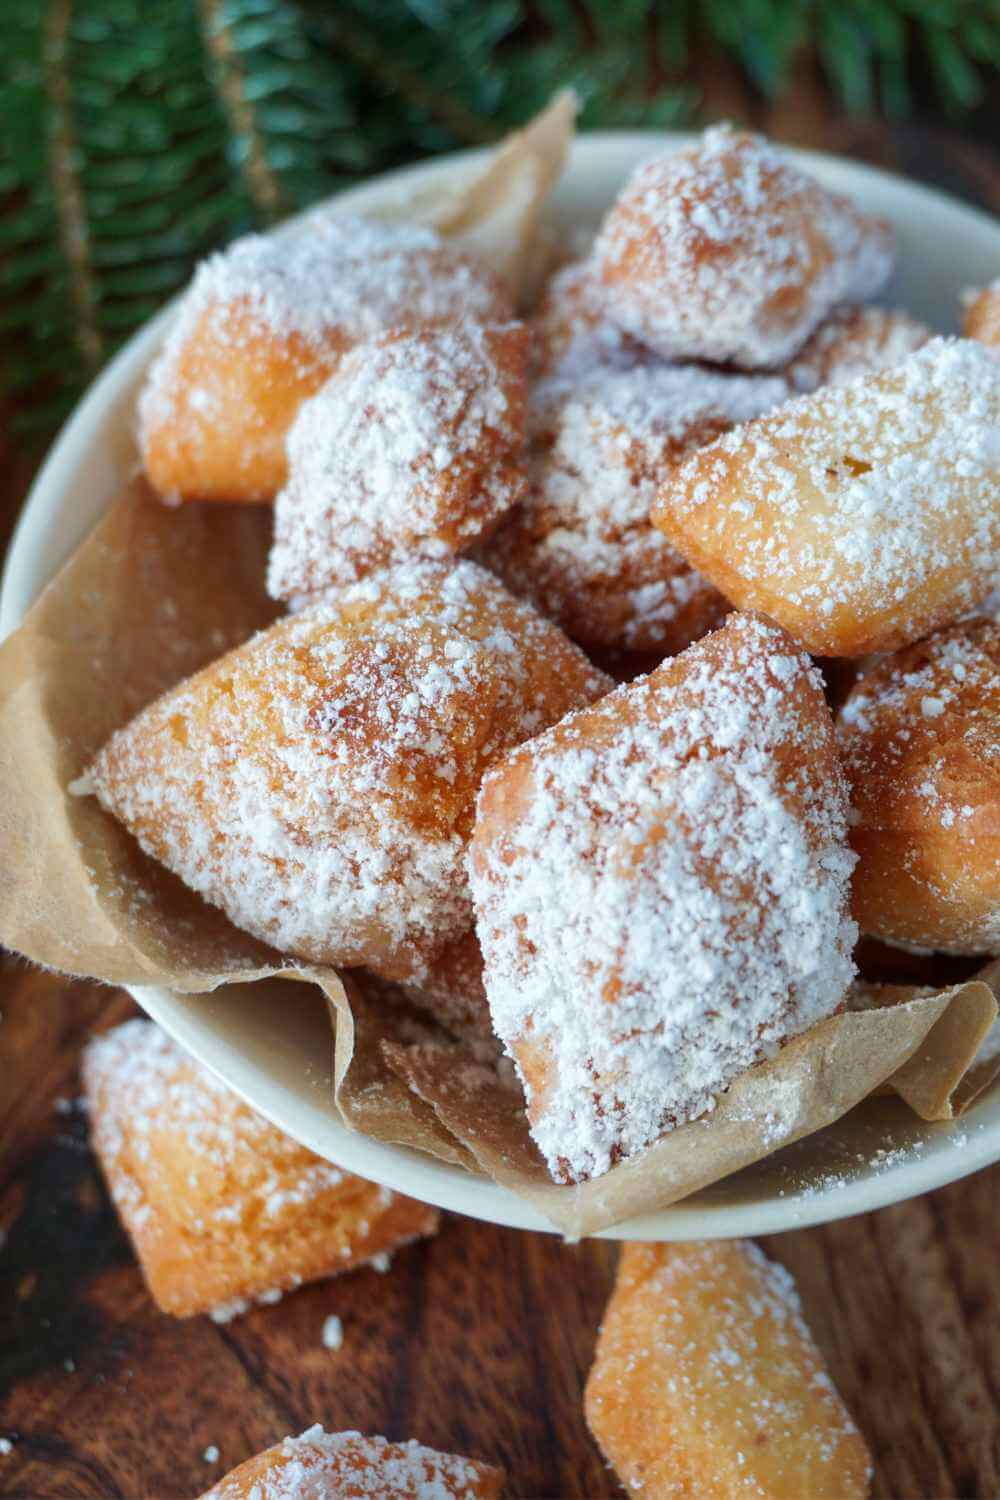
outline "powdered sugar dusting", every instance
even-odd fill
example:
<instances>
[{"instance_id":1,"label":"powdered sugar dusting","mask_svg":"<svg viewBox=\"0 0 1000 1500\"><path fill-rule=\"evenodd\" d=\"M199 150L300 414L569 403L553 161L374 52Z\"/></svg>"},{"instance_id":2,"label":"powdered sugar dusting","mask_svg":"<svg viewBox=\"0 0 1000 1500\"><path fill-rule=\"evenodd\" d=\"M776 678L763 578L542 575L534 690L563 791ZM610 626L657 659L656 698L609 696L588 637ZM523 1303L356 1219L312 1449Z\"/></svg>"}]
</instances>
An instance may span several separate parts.
<instances>
[{"instance_id":1,"label":"powdered sugar dusting","mask_svg":"<svg viewBox=\"0 0 1000 1500\"><path fill-rule=\"evenodd\" d=\"M797 391L810 392L824 385L842 385L871 373L893 368L930 341L933 335L929 328L903 311L869 307L841 309L821 325L784 373Z\"/></svg>"},{"instance_id":2,"label":"powdered sugar dusting","mask_svg":"<svg viewBox=\"0 0 1000 1500\"><path fill-rule=\"evenodd\" d=\"M855 833L862 856L859 876L871 870L858 893L859 913L880 935L962 954L1000 951L1000 848L996 833L1000 802L1000 623L981 619L957 625L895 655L875 662L852 689L838 717L838 739L844 766L852 787ZM882 903L877 871L884 861L900 891L914 894Z\"/></svg>"},{"instance_id":3,"label":"powdered sugar dusting","mask_svg":"<svg viewBox=\"0 0 1000 1500\"><path fill-rule=\"evenodd\" d=\"M315 215L298 232L287 236L248 235L201 262L139 400L140 426L172 420L177 392L174 381L178 360L195 331L237 356L232 309L238 306L250 321L239 327L268 331L281 338L294 336L315 347L337 331L345 348L395 326L466 316L488 319L504 316L506 302L494 279L473 260L454 251L431 229L402 224L385 224L353 215ZM211 411L212 391L207 387L196 395L203 413Z\"/></svg>"},{"instance_id":4,"label":"powdered sugar dusting","mask_svg":"<svg viewBox=\"0 0 1000 1500\"><path fill-rule=\"evenodd\" d=\"M463 864L481 772L502 752L604 691L608 682L559 631L474 564L415 562L378 575L272 627L159 700L113 737L94 763L93 779L102 803L126 824L146 851L227 913L234 923L284 951L321 962L368 965L393 978L418 978L428 954L470 928L471 909Z\"/></svg>"},{"instance_id":5,"label":"powdered sugar dusting","mask_svg":"<svg viewBox=\"0 0 1000 1500\"><path fill-rule=\"evenodd\" d=\"M905 643L975 607L1000 573L1000 365L973 341L934 339L894 369L789 401L779 411L726 434L683 462L660 492L655 518L677 545L742 605L763 608L786 623L813 650L856 655Z\"/></svg>"},{"instance_id":6,"label":"powdered sugar dusting","mask_svg":"<svg viewBox=\"0 0 1000 1500\"><path fill-rule=\"evenodd\" d=\"M805 1320L792 1276L748 1241L626 1247L588 1385L585 1407L591 1428L633 1493L674 1494L673 1477L679 1473L686 1493L699 1496L813 1496L860 1497L868 1492L870 1468L858 1431L829 1377Z\"/></svg>"},{"instance_id":7,"label":"powdered sugar dusting","mask_svg":"<svg viewBox=\"0 0 1000 1500\"><path fill-rule=\"evenodd\" d=\"M527 330L520 324L485 326L469 321L411 333L393 333L354 349L319 393L302 406L288 438L289 480L276 502L274 543L269 564L269 590L276 598L299 599L332 584L351 582L373 570L411 556L440 556L464 550L495 525L523 488L523 473L516 451L523 438Z\"/></svg>"},{"instance_id":8,"label":"powdered sugar dusting","mask_svg":"<svg viewBox=\"0 0 1000 1500\"><path fill-rule=\"evenodd\" d=\"M357 1432L327 1433L318 1423L297 1437L288 1437L220 1482L207 1493L204 1500L317 1500L335 1496L350 1500L372 1496L379 1500L473 1500L477 1497L499 1496L499 1472L461 1456L438 1453L413 1441L394 1444L379 1436L366 1437ZM242 1470L253 1470L245 1476L249 1487L244 1486Z\"/></svg>"},{"instance_id":9,"label":"powdered sugar dusting","mask_svg":"<svg viewBox=\"0 0 1000 1500\"><path fill-rule=\"evenodd\" d=\"M845 913L852 858L845 844L847 802L817 673L782 632L748 617L733 616L726 629L516 752L485 778L469 865L494 1027L520 1067L533 1131L554 1176L575 1179L599 1174L667 1129L702 1114L739 1072L838 1007L854 971L850 955L857 929Z\"/></svg>"},{"instance_id":10,"label":"powdered sugar dusting","mask_svg":"<svg viewBox=\"0 0 1000 1500\"><path fill-rule=\"evenodd\" d=\"M596 363L564 370L536 385L529 404L530 488L524 501L482 555L516 592L531 598L581 642L612 648L679 650L719 621L727 608L716 591L692 570L648 521L657 490L683 454L711 440L734 423L762 413L789 397L789 387L782 378L728 375L699 367L653 363L626 369Z\"/></svg>"},{"instance_id":11,"label":"powdered sugar dusting","mask_svg":"<svg viewBox=\"0 0 1000 1500\"><path fill-rule=\"evenodd\" d=\"M763 138L720 126L707 130L696 147L656 157L638 167L607 217L593 251L603 275L609 312L622 328L667 357L701 358L756 369L788 360L836 304L861 300L881 289L892 265L891 237L884 223L864 217L848 200L828 192L798 170Z\"/></svg>"}]
</instances>

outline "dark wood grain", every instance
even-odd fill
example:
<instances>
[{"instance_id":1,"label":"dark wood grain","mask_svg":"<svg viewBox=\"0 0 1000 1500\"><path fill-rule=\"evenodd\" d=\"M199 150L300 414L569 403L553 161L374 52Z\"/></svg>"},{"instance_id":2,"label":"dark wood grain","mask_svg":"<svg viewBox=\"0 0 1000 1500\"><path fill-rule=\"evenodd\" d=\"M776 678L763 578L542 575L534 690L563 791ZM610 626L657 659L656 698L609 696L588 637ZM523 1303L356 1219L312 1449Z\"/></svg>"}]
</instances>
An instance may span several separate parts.
<instances>
[{"instance_id":1,"label":"dark wood grain","mask_svg":"<svg viewBox=\"0 0 1000 1500\"><path fill-rule=\"evenodd\" d=\"M505 1465L516 1497L608 1497L621 1494L586 1433L580 1398L616 1256L612 1246L597 1242L569 1248L552 1237L520 1234L449 1216L438 1239L400 1253L386 1277L367 1271L301 1291L223 1328L201 1318L181 1323L159 1314L148 1299L87 1147L85 1120L76 1104L78 1054L86 1036L129 1015L133 1002L118 992L35 973L8 959L0 972L0 1246L0 1435L15 1440L12 1453L0 1459L0 1496L188 1498L241 1459L313 1421L419 1439ZM993 1169L927 1197L854 1220L773 1239L764 1247L793 1270L818 1341L877 1458L876 1495L901 1500L1000 1496L1000 1170ZM717 61L700 81L707 114L736 116L785 138L904 171L987 207L1000 210L1000 169L988 110L971 139L919 123L891 128L837 114L815 76L804 67L780 106L769 110ZM7 534L25 482L24 460L4 452L7 480L0 489L0 537ZM323 1348L319 1330L330 1312L342 1317L346 1342L337 1355ZM218 1464L202 1458L210 1444L221 1450Z\"/></svg>"}]
</instances>

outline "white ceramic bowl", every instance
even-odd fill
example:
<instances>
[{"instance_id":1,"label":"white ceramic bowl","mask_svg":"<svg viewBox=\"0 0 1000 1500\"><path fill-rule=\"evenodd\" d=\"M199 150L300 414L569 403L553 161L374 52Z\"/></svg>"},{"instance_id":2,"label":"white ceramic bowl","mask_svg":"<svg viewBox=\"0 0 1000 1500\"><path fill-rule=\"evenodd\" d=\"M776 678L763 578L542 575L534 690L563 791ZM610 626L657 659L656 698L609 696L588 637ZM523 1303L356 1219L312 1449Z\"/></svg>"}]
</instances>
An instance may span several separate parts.
<instances>
[{"instance_id":1,"label":"white ceramic bowl","mask_svg":"<svg viewBox=\"0 0 1000 1500\"><path fill-rule=\"evenodd\" d=\"M138 1002L184 1046L276 1124L324 1157L379 1182L446 1208L507 1225L545 1231L549 1224L500 1187L416 1152L379 1143L346 1130L335 1117L331 1102L331 1039L324 1008L304 987L280 1014L263 1004L251 985L202 997L181 997L161 988L135 988ZM951 1181L1000 1159L1000 1089L995 1089L955 1125L922 1125L895 1099L870 1101L838 1124L676 1206L610 1231L612 1238L677 1239L757 1235L831 1220L890 1204ZM98 518L136 462L132 433L135 389L172 315L169 308L125 347L91 388L55 444L29 496L8 556L0 598L0 633L14 630L39 591ZM852 195L862 208L889 217L899 236L899 270L887 297L943 331L955 331L959 294L1000 274L1000 227L984 215L921 187L862 166L812 153L792 153L827 186ZM638 159L684 142L683 135L594 134L578 140L551 207L557 226L594 225ZM437 180L470 173L483 153L463 154L389 175L339 197L337 206L363 212Z\"/></svg>"}]
</instances>

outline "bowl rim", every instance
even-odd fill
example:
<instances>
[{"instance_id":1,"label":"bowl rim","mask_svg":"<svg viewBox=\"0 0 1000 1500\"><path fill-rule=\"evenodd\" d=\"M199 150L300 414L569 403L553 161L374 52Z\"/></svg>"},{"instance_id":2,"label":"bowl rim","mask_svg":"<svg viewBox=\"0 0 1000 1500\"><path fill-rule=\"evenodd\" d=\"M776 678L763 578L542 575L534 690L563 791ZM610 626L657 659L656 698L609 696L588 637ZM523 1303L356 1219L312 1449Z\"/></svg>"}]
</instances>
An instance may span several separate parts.
<instances>
[{"instance_id":1,"label":"bowl rim","mask_svg":"<svg viewBox=\"0 0 1000 1500\"><path fill-rule=\"evenodd\" d=\"M313 1123L297 1115L293 1126L270 1098L261 1098L252 1065L232 1046L208 1046L181 997L161 986L127 986L142 1008L252 1106L317 1153L389 1187L448 1209L514 1228L558 1232L548 1220L505 1188L420 1152L376 1140L350 1130L317 1105ZM1000 1159L1000 1118L970 1128L962 1122L927 1155L904 1153L901 1162L817 1189L795 1189L755 1202L699 1203L700 1193L670 1207L604 1231L599 1237L657 1240L767 1234L824 1223L887 1206L952 1182ZM12 631L57 569L42 560L52 525L64 521L76 471L93 448L102 422L114 411L145 368L177 306L177 296L120 349L89 388L61 428L26 497L9 544L0 585L0 640ZM937 190L871 166L822 152L782 146L782 150L816 175L841 179L844 185L867 183L900 209L915 213L956 215L978 234L994 238L1000 265L1000 226L989 214ZM400 190L426 186L439 177L459 177L486 160L491 148L478 148L449 154L380 175L334 196L328 203L355 212ZM582 132L573 142L569 165L581 166L611 152L638 161L642 154L695 140L697 132L649 131ZM65 527L65 556L89 530L89 522L72 535L73 526ZM318 204L279 225L276 234L293 232Z\"/></svg>"}]
</instances>

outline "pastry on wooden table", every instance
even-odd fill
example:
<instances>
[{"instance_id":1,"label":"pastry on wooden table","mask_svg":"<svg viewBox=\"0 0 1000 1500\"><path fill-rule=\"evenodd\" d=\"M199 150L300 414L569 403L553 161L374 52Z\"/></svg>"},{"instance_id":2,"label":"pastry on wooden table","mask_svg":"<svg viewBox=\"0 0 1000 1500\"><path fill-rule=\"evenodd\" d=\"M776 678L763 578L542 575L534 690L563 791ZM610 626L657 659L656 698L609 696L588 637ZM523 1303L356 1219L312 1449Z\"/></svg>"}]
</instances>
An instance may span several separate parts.
<instances>
[{"instance_id":1,"label":"pastry on wooden table","mask_svg":"<svg viewBox=\"0 0 1000 1500\"><path fill-rule=\"evenodd\" d=\"M247 236L200 265L138 400L140 450L147 475L156 490L170 500L269 501L286 481L285 440L301 403L321 387L353 346L397 325L472 318L501 321L510 316L509 299L496 278L473 259L452 249L432 230L341 215L315 215L292 236Z\"/></svg>"},{"instance_id":2,"label":"pastry on wooden table","mask_svg":"<svg viewBox=\"0 0 1000 1500\"><path fill-rule=\"evenodd\" d=\"M962 623L870 665L848 695L837 724L843 764L851 785L854 816L849 838L859 857L853 876L852 909L863 931L884 940L958 955L1000 952L1000 623L983 619Z\"/></svg>"},{"instance_id":3,"label":"pastry on wooden table","mask_svg":"<svg viewBox=\"0 0 1000 1500\"><path fill-rule=\"evenodd\" d=\"M584 1399L589 1428L629 1494L660 1500L860 1500L869 1494L871 1466L866 1446L832 1382L806 1324L791 1275L746 1240L708 1243L625 1244L613 1294L606 1310Z\"/></svg>"},{"instance_id":4,"label":"pastry on wooden table","mask_svg":"<svg viewBox=\"0 0 1000 1500\"><path fill-rule=\"evenodd\" d=\"M780 629L752 617L732 615L723 629L509 754L484 779L470 855L472 886L493 1026L516 1064L525 1088L530 1129L555 1179L571 1181L599 1175L670 1128L703 1114L737 1075L794 1035L839 1009L852 976L855 926L848 916L847 795L819 673Z\"/></svg>"},{"instance_id":5,"label":"pastry on wooden table","mask_svg":"<svg viewBox=\"0 0 1000 1500\"><path fill-rule=\"evenodd\" d=\"M149 1290L162 1311L182 1317L211 1312L221 1321L306 1282L340 1274L438 1229L438 1211L357 1177L316 1156L260 1116L149 1021L136 1018L91 1041L84 1051L82 1069L92 1142L115 1205L134 1246Z\"/></svg>"},{"instance_id":6,"label":"pastry on wooden table","mask_svg":"<svg viewBox=\"0 0 1000 1500\"><path fill-rule=\"evenodd\" d=\"M685 454L707 443L734 424L760 414L789 397L789 387L781 377L737 375L656 361L625 369L594 363L540 381L529 401L530 446L528 493L479 554L517 594L532 600L588 650L673 654L720 623L730 607L716 589L687 564L648 519L658 490Z\"/></svg>"},{"instance_id":7,"label":"pastry on wooden table","mask_svg":"<svg viewBox=\"0 0 1000 1500\"><path fill-rule=\"evenodd\" d=\"M891 368L901 363L934 337L932 330L902 310L863 306L838 309L820 326L783 372L793 387L800 392L810 392L827 385L842 385L860 377Z\"/></svg>"},{"instance_id":8,"label":"pastry on wooden table","mask_svg":"<svg viewBox=\"0 0 1000 1500\"><path fill-rule=\"evenodd\" d=\"M431 971L435 953L465 936L473 921L464 863L481 775L503 752L606 691L609 682L560 631L472 562L405 564L369 579L269 628L156 701L110 739L76 789L93 791L150 854L228 915L232 922L286 954L326 964L369 967L386 978L419 986Z\"/></svg>"},{"instance_id":9,"label":"pastry on wooden table","mask_svg":"<svg viewBox=\"0 0 1000 1500\"><path fill-rule=\"evenodd\" d=\"M269 592L277 598L299 604L329 587L349 583L383 567L417 556L440 558L462 552L493 530L524 490L523 447L529 332L522 323L484 325L468 319L462 323L393 331L353 349L322 388L302 405L287 439L288 479L276 500L274 540L269 563Z\"/></svg>"},{"instance_id":10,"label":"pastry on wooden table","mask_svg":"<svg viewBox=\"0 0 1000 1500\"><path fill-rule=\"evenodd\" d=\"M356 1432L327 1433L318 1423L297 1437L289 1437L238 1466L203 1494L200 1500L501 1500L505 1478L501 1470L467 1458L437 1452L412 1441L394 1444L381 1437L368 1437Z\"/></svg>"},{"instance_id":11,"label":"pastry on wooden table","mask_svg":"<svg viewBox=\"0 0 1000 1500\"><path fill-rule=\"evenodd\" d=\"M796 167L776 146L759 136L716 125L691 147L653 157L637 168L605 218L593 252L604 282L610 316L628 333L666 358L702 359L752 369L775 367L789 360L837 304L862 301L882 288L893 266L892 236L885 222L861 213L850 200L828 191Z\"/></svg>"},{"instance_id":12,"label":"pastry on wooden table","mask_svg":"<svg viewBox=\"0 0 1000 1500\"><path fill-rule=\"evenodd\" d=\"M855 656L896 649L975 609L989 592L1000 569L1000 362L972 340L934 339L894 368L797 398L774 412L731 431L685 460L661 487L652 518L674 546L740 608L761 610L779 622L810 651L824 656Z\"/></svg>"},{"instance_id":13,"label":"pastry on wooden table","mask_svg":"<svg viewBox=\"0 0 1000 1500\"><path fill-rule=\"evenodd\" d=\"M987 286L968 295L963 315L963 330L967 337L975 339L990 347L1000 349L1000 278Z\"/></svg>"}]
</instances>

